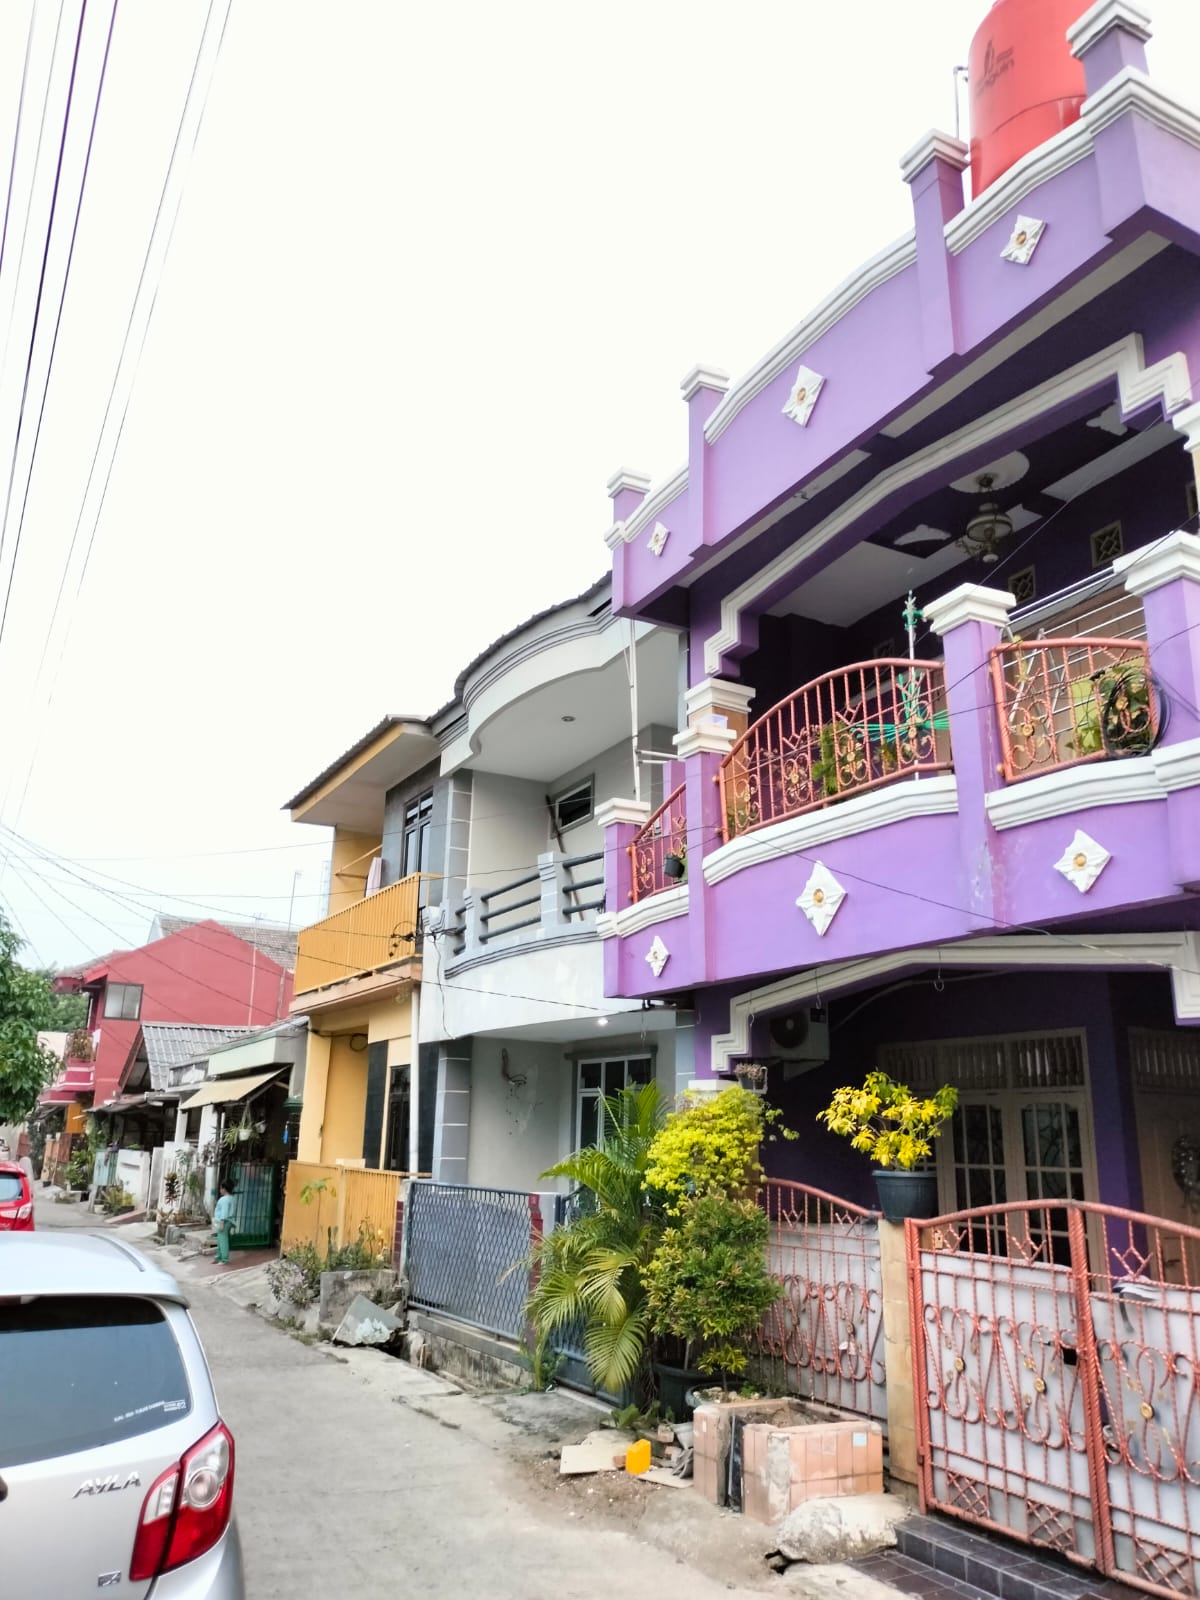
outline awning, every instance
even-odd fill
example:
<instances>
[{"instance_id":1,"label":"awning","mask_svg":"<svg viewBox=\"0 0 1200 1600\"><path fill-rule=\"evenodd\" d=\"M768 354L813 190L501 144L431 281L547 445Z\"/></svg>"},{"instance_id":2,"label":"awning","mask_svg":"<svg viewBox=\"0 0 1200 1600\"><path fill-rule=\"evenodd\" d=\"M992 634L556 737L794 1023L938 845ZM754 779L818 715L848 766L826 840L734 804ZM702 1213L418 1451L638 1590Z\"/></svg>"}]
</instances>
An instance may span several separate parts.
<instances>
[{"instance_id":1,"label":"awning","mask_svg":"<svg viewBox=\"0 0 1200 1600\"><path fill-rule=\"evenodd\" d=\"M289 1069L285 1067L249 1077L237 1079L217 1079L205 1083L188 1099L180 1102L179 1110L187 1111L207 1105L227 1104L243 1100L256 1090L276 1079Z\"/></svg>"}]
</instances>

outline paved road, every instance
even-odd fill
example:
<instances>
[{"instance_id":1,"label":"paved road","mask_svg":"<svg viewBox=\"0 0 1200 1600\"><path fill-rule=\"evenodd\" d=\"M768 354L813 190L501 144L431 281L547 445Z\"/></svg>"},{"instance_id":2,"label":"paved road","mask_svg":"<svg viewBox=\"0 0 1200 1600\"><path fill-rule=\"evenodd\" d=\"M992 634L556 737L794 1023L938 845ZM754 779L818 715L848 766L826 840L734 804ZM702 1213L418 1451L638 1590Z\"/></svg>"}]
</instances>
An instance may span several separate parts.
<instances>
[{"instance_id":1,"label":"paved road","mask_svg":"<svg viewBox=\"0 0 1200 1600\"><path fill-rule=\"evenodd\" d=\"M189 1283L193 1313L208 1353L222 1409L238 1444L236 1502L244 1547L250 1600L329 1600L391 1600L408 1595L437 1600L484 1594L491 1600L610 1600L613 1595L688 1594L690 1600L761 1600L761 1592L705 1577L670 1554L641 1542L632 1533L575 1516L531 1482L527 1470L465 1429L454 1429L393 1399L329 1353L310 1348L244 1310L206 1282ZM39 1206L39 1226L85 1225L73 1206L69 1220Z\"/></svg>"}]
</instances>

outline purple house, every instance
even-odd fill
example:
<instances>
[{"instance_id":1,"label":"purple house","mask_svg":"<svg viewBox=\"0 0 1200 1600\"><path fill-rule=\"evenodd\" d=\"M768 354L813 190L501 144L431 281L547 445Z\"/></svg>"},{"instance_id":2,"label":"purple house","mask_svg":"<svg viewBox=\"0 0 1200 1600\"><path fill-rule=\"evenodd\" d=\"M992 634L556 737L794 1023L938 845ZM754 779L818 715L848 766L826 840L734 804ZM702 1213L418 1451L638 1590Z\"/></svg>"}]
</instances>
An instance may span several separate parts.
<instances>
[{"instance_id":1,"label":"purple house","mask_svg":"<svg viewBox=\"0 0 1200 1600\"><path fill-rule=\"evenodd\" d=\"M737 382L701 366L686 378L688 465L661 485L624 472L611 481L614 610L682 633L689 667L673 793L658 811L614 804L606 817L605 985L610 996L687 1001L695 1012L693 1078L756 1082L803 1137L776 1152L777 1173L874 1205L868 1164L813 1120L834 1089L878 1065L916 1087L957 1084L961 1109L936 1151L942 1209L1071 1196L1192 1222L1200 1171L1200 544L1197 533L1200 385L1200 112L1168 96L1146 72L1147 18L1125 0L1101 0L1069 29L1062 56L1086 89L1061 131L1025 152L971 199L963 192L968 146L932 131L899 164L912 194L913 230L862 265Z\"/></svg>"}]
</instances>

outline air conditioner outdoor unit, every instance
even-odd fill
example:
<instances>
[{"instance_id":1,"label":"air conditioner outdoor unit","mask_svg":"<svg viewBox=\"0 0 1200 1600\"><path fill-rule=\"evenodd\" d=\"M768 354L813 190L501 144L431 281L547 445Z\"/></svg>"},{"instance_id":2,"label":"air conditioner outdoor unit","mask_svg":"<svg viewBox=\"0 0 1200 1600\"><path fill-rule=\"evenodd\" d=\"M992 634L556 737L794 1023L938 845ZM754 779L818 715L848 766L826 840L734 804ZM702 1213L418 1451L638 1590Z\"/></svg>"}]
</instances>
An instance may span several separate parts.
<instances>
[{"instance_id":1,"label":"air conditioner outdoor unit","mask_svg":"<svg viewBox=\"0 0 1200 1600\"><path fill-rule=\"evenodd\" d=\"M828 1012L822 1007L812 1006L768 1019L769 1056L785 1063L805 1063L811 1065L828 1061L830 1052Z\"/></svg>"}]
</instances>

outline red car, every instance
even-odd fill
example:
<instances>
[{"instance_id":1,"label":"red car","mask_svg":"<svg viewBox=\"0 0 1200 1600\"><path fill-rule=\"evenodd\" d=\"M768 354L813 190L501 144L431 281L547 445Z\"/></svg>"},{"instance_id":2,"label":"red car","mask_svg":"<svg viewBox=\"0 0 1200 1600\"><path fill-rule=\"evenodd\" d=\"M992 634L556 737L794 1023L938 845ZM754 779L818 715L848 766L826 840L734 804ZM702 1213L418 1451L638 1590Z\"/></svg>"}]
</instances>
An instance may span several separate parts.
<instances>
[{"instance_id":1,"label":"red car","mask_svg":"<svg viewBox=\"0 0 1200 1600\"><path fill-rule=\"evenodd\" d=\"M34 1231L34 1209L32 1188L23 1168L13 1163L0 1163L0 1231Z\"/></svg>"}]
</instances>

